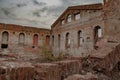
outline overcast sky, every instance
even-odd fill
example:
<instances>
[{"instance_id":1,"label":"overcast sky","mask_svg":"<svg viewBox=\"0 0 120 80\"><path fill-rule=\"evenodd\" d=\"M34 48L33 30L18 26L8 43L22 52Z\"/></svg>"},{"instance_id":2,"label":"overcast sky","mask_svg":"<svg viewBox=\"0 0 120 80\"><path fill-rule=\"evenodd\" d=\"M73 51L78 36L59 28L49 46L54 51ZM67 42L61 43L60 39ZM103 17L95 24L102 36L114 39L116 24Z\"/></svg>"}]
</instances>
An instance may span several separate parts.
<instances>
[{"instance_id":1,"label":"overcast sky","mask_svg":"<svg viewBox=\"0 0 120 80\"><path fill-rule=\"evenodd\" d=\"M50 28L51 24L53 24L53 23L68 6L72 6L84 4L99 3L103 1L101 0L0 0L0 23L6 23L22 25L37 27L42 28Z\"/></svg>"}]
</instances>

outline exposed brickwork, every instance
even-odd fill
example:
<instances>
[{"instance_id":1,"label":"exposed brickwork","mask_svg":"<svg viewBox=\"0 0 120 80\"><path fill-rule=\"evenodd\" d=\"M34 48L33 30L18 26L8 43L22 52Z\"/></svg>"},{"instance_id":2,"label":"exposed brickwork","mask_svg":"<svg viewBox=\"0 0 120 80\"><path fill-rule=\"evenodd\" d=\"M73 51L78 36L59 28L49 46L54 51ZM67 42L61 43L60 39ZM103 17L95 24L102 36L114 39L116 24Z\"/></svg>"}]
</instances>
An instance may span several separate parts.
<instances>
[{"instance_id":1,"label":"exposed brickwork","mask_svg":"<svg viewBox=\"0 0 120 80\"><path fill-rule=\"evenodd\" d=\"M30 63L26 62L13 62L7 61L5 62L0 62L0 80L33 80L34 76L34 68Z\"/></svg>"},{"instance_id":2,"label":"exposed brickwork","mask_svg":"<svg viewBox=\"0 0 120 80\"><path fill-rule=\"evenodd\" d=\"M78 60L66 60L62 61L54 62L54 63L59 65L61 69L61 78L63 79L70 75L80 73L82 68L81 65L80 61Z\"/></svg>"},{"instance_id":3,"label":"exposed brickwork","mask_svg":"<svg viewBox=\"0 0 120 80\"><path fill-rule=\"evenodd\" d=\"M8 46L9 50L5 49L0 49L0 80L118 80L120 76L119 74L120 68L120 13L120 1L118 0L104 0L105 4L97 4L78 6L73 6L68 8L56 21L52 26L51 33L50 35L50 30L46 29L41 29L30 27L16 25L8 24L0 24L0 37L1 41L0 42L1 46L6 47ZM54 55L59 55L62 53L67 55L66 59L61 61L54 61L50 63L41 63L40 57L39 53L41 53L39 49L45 44L48 45L50 40L49 38L51 34L51 44L53 51ZM38 48L32 49L32 48L36 47L33 45L37 45ZM78 15L77 20L76 18L76 14ZM18 52L18 55L13 53ZM22 35L21 36L18 34L22 33ZM32 37L36 34L35 38ZM78 33L82 31L82 34ZM25 37L25 43L24 40L24 35ZM12 54L7 54L7 53L11 53ZM4 36L4 40L2 39ZM33 53L35 54L37 55L33 55ZM20 40L18 39L21 38ZM77 41L80 40L79 42ZM24 46L23 44L24 41ZM22 48L21 46L22 43ZM13 49L15 50L10 50Z\"/></svg>"},{"instance_id":4,"label":"exposed brickwork","mask_svg":"<svg viewBox=\"0 0 120 80\"><path fill-rule=\"evenodd\" d=\"M33 46L42 47L46 42L46 36L50 36L50 30L48 29L36 28L25 26L16 25L12 24L6 24L0 23L0 37L1 41L0 39L0 44L3 44L2 39L3 39L2 35L4 31L8 32L8 40L7 45L8 43L8 48L9 48L13 49L11 48L20 46L19 44L20 40L19 42L20 38L20 33L24 34L25 38L24 41L24 45L27 46L32 47ZM34 35L37 35L38 36L37 40L38 39L36 43L38 45L34 45L34 40L33 42Z\"/></svg>"},{"instance_id":5,"label":"exposed brickwork","mask_svg":"<svg viewBox=\"0 0 120 80\"><path fill-rule=\"evenodd\" d=\"M103 17L102 4L96 4L94 5L87 5L90 6L90 10L87 6L88 9L87 10L85 6L79 6L71 7L63 13L63 15L59 17L57 21L53 24L51 28L52 28L52 36L54 36L54 43L57 43L53 46L54 54L57 55L59 53L64 52L62 53L68 54L74 56L79 56L88 55L90 51L94 49L93 45L94 47L94 30L96 26L100 26L102 29L102 36L104 39L104 33L105 35L104 29L105 25L104 24ZM66 43L66 34L69 33L70 35L70 47L66 49L65 45ZM82 45L81 43L79 47L78 44L78 31L80 31L81 29L82 35L81 33L82 37ZM72 16L72 20L71 22L67 22L67 18L68 14L71 14ZM74 18L76 13L80 13L80 19L76 20ZM60 43L62 45L58 46L58 35L61 35L60 42ZM61 20L64 19L65 19L65 23L63 24L61 24ZM85 9L78 8L81 7ZM70 9L73 8L75 9ZM97 9L94 9L95 8Z\"/></svg>"},{"instance_id":6,"label":"exposed brickwork","mask_svg":"<svg viewBox=\"0 0 120 80\"><path fill-rule=\"evenodd\" d=\"M40 64L35 64L35 65L36 74L38 75L38 79L35 80L42 80L40 79L45 80L61 80L61 71L59 66L55 64L47 63L38 63Z\"/></svg>"}]
</instances>

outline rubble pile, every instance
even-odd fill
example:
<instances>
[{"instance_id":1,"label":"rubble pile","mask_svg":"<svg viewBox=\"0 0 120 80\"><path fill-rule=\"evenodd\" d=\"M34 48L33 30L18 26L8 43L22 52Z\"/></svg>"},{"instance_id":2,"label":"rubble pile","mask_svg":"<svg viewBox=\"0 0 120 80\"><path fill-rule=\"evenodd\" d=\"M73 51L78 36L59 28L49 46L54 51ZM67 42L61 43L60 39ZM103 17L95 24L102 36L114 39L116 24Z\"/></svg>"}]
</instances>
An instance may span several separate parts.
<instances>
[{"instance_id":1,"label":"rubble pile","mask_svg":"<svg viewBox=\"0 0 120 80\"><path fill-rule=\"evenodd\" d=\"M92 74L93 73L88 73L85 75L76 74L68 77L69 78L63 79L66 80L98 80L98 77L97 76Z\"/></svg>"},{"instance_id":2,"label":"rubble pile","mask_svg":"<svg viewBox=\"0 0 120 80\"><path fill-rule=\"evenodd\" d=\"M107 80L114 80L114 73L118 73L119 75L119 69L120 55L120 45L117 45L115 46L110 47L112 48L108 47L110 48L105 48L102 50L97 50L99 51L95 53L95 52L89 56L85 58L82 60L83 62L82 61L83 65L82 63L83 70L85 73L89 72L93 72L91 73L98 75L98 78L101 79L101 78ZM114 71L114 70L116 66L116 71ZM120 76L116 77L118 79L119 77ZM102 75L102 76L99 75L103 74ZM105 77L106 76L108 77Z\"/></svg>"},{"instance_id":3,"label":"rubble pile","mask_svg":"<svg viewBox=\"0 0 120 80\"><path fill-rule=\"evenodd\" d=\"M48 63L43 63L37 58L30 58L33 56L28 56L27 57L28 53L24 56L26 57L20 57L25 55L21 54L21 56L20 56L17 54L0 54L0 80L116 80L120 78L119 71L120 67L120 45L117 45L117 46L110 48L106 48L103 50L98 50L95 54L95 52L87 57L83 58L79 57L69 57L63 60L59 61L55 61ZM30 57L29 59L25 59L28 57Z\"/></svg>"}]
</instances>

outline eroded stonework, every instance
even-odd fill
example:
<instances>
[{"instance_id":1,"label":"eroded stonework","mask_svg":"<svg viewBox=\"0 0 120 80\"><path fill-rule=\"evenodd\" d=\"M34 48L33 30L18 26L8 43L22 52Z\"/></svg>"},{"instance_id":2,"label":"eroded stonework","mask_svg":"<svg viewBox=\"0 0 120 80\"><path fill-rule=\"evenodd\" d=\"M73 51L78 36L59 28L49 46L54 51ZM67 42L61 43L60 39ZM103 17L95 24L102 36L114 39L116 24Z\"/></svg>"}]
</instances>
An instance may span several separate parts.
<instances>
[{"instance_id":1,"label":"eroded stonework","mask_svg":"<svg viewBox=\"0 0 120 80\"><path fill-rule=\"evenodd\" d=\"M104 0L104 4L98 4L84 5L69 7L56 21L52 26L52 27L51 31L45 29L41 29L24 27L16 25L0 24L0 37L1 41L0 58L0 80L119 80L120 78L120 26L119 28L120 22L120 1L118 0ZM46 47L49 43L49 37L50 39L50 50L52 46L53 54L50 54L51 51L47 50L48 47L44 49L43 51L41 47ZM49 55L48 61L44 61L43 57L41 53L47 54L47 58ZM52 61L50 61L51 56L52 57ZM10 52L6 51L8 49ZM56 58L58 55L58 59ZM5 54L8 53L10 54ZM60 58L63 57L62 59Z\"/></svg>"},{"instance_id":2,"label":"eroded stonework","mask_svg":"<svg viewBox=\"0 0 120 80\"><path fill-rule=\"evenodd\" d=\"M0 48L8 48L10 49L21 46L37 47L41 47L46 44L49 45L49 41L50 31L49 29L42 29L30 27L17 25L9 24L2 24L1 22L0 27L0 42L1 46Z\"/></svg>"}]
</instances>

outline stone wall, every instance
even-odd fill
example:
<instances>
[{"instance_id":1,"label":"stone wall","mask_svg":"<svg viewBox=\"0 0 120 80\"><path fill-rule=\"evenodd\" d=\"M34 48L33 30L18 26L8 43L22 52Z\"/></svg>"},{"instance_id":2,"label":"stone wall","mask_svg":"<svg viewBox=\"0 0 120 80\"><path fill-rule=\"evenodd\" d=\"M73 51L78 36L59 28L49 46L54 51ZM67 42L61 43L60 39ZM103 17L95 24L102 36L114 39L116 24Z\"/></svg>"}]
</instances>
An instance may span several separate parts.
<instances>
[{"instance_id":1,"label":"stone wall","mask_svg":"<svg viewBox=\"0 0 120 80\"><path fill-rule=\"evenodd\" d=\"M120 2L119 0L113 1L115 0L105 0L105 3L100 6L103 8L99 8L98 6L95 7L98 8L98 10L97 11L94 7L96 6L94 4L92 5L85 5L84 7L82 6L83 9L82 10L78 10L82 8L80 6L76 7L72 7L72 9L68 8L56 21L52 26L52 35L50 36L54 36L54 43L55 43L53 47L52 47L54 51L54 54L57 55L60 53L63 53L68 54L74 56L85 56L91 54L91 51L100 47L102 48L104 45L102 42L102 45L100 44L99 43L103 41L106 45L107 41L109 43L119 43L120 41L120 26L119 28L120 20L120 9L119 11L120 4L119 6ZM94 30L96 26L99 26L101 29L102 31L101 35L102 34L101 38L97 41L99 42L97 43L96 44L95 34ZM82 38L83 40L81 45L79 47L78 44L78 33L79 29L82 33ZM70 47L68 48L66 48L66 34L69 33L70 35ZM80 19L76 20L74 18L75 12L78 12L76 11L80 12ZM67 18L66 20L68 14L73 14L72 19L74 19L70 22L67 22ZM59 44L58 35L62 35L60 37L60 46L57 44ZM62 22L62 24L60 23L64 18L65 20L64 25ZM51 46L53 42L51 40ZM88 7L88 9L85 8ZM92 8L90 7L93 6Z\"/></svg>"},{"instance_id":2,"label":"stone wall","mask_svg":"<svg viewBox=\"0 0 120 80\"><path fill-rule=\"evenodd\" d=\"M52 63L36 63L32 64L34 63L23 61L25 62L17 61L12 61L8 60L10 61L4 61L0 62L0 80L64 80L64 78L70 76L68 75L79 74L81 71L81 64L79 60L68 60L60 61Z\"/></svg>"},{"instance_id":3,"label":"stone wall","mask_svg":"<svg viewBox=\"0 0 120 80\"><path fill-rule=\"evenodd\" d=\"M20 44L20 34L24 34L24 40L22 45L32 47L32 46L41 47L46 43L46 36L50 36L50 30L48 29L43 29L30 27L17 25L9 24L2 24L1 22L0 27L0 42L1 46L0 49L2 46L2 44L4 44L2 40L3 40L3 33L6 32L8 33L8 41L7 39L8 48L12 48L11 49L16 47L21 46L22 41ZM34 36L37 35L37 41L34 41ZM22 36L21 37L23 40Z\"/></svg>"},{"instance_id":4,"label":"stone wall","mask_svg":"<svg viewBox=\"0 0 120 80\"><path fill-rule=\"evenodd\" d=\"M106 25L105 23L106 29L105 27L106 35L109 41L118 42L120 42L120 25L119 27L120 23L120 10L119 9L120 5L120 1L118 0L107 0L109 1L105 4L104 9L105 15L104 13L105 19L105 21Z\"/></svg>"},{"instance_id":5,"label":"stone wall","mask_svg":"<svg viewBox=\"0 0 120 80\"><path fill-rule=\"evenodd\" d=\"M70 14L70 13L74 15L75 11L80 11L80 19L76 20L73 19L71 22L65 22L65 23L61 25L59 20L59 24L57 24L54 26L52 26L52 32L51 39L52 41L52 36L54 36L54 46L51 44L53 48L55 56L56 55L60 54L58 53L63 53L68 54L74 56L82 56L89 55L90 53L94 48L94 28L97 26L101 27L102 31L102 38L104 38L105 31L104 30L104 26L105 28L103 18L103 13L102 9L95 10L93 9L84 9L80 10L78 10L74 9L66 11L61 19L68 17L66 15ZM68 48L66 48L66 34L69 33L70 35L70 47ZM78 45L78 31L81 31L82 33L82 42L79 47ZM58 35L60 35L60 46L57 44L59 44ZM50 42L53 43L53 41Z\"/></svg>"}]
</instances>

